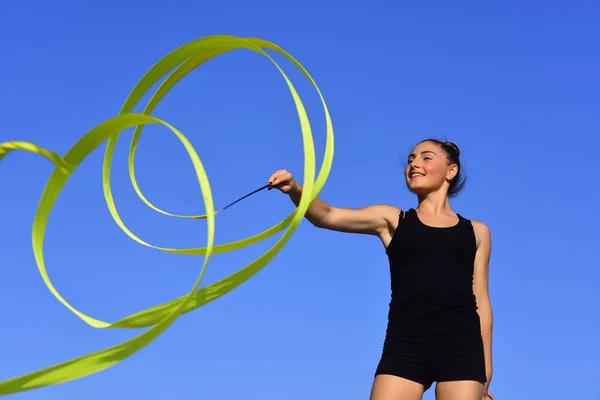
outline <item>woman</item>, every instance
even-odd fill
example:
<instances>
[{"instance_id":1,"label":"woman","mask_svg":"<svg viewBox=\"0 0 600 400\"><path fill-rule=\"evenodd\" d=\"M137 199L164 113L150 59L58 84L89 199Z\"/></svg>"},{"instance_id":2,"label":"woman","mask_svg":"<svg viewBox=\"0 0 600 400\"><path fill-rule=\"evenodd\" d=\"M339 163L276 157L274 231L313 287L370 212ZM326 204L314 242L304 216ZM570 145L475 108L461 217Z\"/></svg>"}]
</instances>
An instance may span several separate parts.
<instances>
[{"instance_id":1,"label":"woman","mask_svg":"<svg viewBox=\"0 0 600 400\"><path fill-rule=\"evenodd\" d=\"M404 211L392 206L372 205L358 210L331 206L317 198L311 205L305 217L316 227L332 230L377 236L381 241L389 258L392 290L386 334L381 358L375 373L370 400L421 400L424 392L436 381L436 400L479 400L492 398L488 391L492 375L492 313L488 290L488 269L491 247L491 237L488 227L483 223L466 219L452 210L448 200L461 190L464 184L461 171L458 147L452 143L429 139L418 144L408 157L404 173L408 189L418 197L418 207ZM299 204L302 188L286 170L279 170L269 178L269 185L288 195L295 204Z\"/></svg>"}]
</instances>

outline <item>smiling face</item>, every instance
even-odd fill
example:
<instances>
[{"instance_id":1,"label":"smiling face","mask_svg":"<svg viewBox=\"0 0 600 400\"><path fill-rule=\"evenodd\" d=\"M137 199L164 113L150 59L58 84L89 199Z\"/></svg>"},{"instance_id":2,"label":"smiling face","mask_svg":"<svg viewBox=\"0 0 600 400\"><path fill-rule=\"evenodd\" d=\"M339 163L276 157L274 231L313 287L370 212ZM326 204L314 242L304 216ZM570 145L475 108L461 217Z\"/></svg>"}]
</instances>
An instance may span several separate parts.
<instances>
[{"instance_id":1,"label":"smiling face","mask_svg":"<svg viewBox=\"0 0 600 400\"><path fill-rule=\"evenodd\" d=\"M405 169L405 177L408 189L412 192L418 195L423 196L443 188L447 191L449 187L449 183L456 175L458 171L458 165L449 163L448 156L441 146L433 142L425 141L416 146L408 157Z\"/></svg>"}]
</instances>

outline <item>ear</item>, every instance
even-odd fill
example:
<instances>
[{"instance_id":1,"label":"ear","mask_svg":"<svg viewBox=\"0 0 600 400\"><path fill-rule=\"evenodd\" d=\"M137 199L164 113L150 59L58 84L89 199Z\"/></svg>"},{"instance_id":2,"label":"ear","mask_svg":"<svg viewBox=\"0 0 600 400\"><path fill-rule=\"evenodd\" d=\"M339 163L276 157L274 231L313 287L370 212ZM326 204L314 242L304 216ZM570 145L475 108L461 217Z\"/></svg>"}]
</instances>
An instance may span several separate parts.
<instances>
[{"instance_id":1,"label":"ear","mask_svg":"<svg viewBox=\"0 0 600 400\"><path fill-rule=\"evenodd\" d=\"M448 168L446 178L447 181L451 181L453 179L457 176L459 170L457 165L456 164L452 164L448 166Z\"/></svg>"}]
</instances>

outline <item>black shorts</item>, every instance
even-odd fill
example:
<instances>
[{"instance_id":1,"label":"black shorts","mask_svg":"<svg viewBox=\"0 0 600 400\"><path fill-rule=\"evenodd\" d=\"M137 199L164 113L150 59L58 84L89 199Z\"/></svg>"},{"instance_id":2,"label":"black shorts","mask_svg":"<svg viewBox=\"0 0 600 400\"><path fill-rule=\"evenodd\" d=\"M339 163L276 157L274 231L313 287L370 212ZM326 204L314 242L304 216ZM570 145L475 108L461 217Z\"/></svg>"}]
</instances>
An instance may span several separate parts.
<instances>
[{"instance_id":1,"label":"black shorts","mask_svg":"<svg viewBox=\"0 0 600 400\"><path fill-rule=\"evenodd\" d=\"M481 335L475 334L464 335L429 336L425 337L413 336L386 338L383 349L382 356L376 371L375 375L386 374L401 377L422 384L427 391L434 382L468 380L486 383L485 357Z\"/></svg>"}]
</instances>

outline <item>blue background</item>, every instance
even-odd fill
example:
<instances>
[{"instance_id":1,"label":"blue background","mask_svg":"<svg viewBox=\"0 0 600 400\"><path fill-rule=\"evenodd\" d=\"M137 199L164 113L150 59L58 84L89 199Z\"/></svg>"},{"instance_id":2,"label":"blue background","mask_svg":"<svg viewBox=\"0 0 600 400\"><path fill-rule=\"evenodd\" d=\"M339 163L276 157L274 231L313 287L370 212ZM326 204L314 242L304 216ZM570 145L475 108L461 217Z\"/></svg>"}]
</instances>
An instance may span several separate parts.
<instances>
[{"instance_id":1,"label":"blue background","mask_svg":"<svg viewBox=\"0 0 600 400\"><path fill-rule=\"evenodd\" d=\"M402 182L402 163L411 147L424 137L445 137L461 146L468 182L464 192L452 203L457 213L489 224L493 237L490 288L495 316L493 392L499 400L600 398L598 259L600 84L600 5L597 1L409 2L275 2L112 1L54 2L5 0L0 4L0 111L2 118L0 141L26 140L63 153L87 130L115 115L138 79L164 54L189 41L216 33L258 37L278 43L303 63L323 90L333 118L336 137L335 163L321 198L335 206L354 207L386 202L406 209L417 204ZM238 290L182 318L149 347L111 369L75 382L13 396L21 400L70 399L367 399L383 341L389 297L389 272L382 246L376 239L315 229L305 220L287 247L264 270ZM262 185L273 171L286 167L302 181L301 135L291 96L278 71L264 58L246 50L219 57L192 73L172 91L152 114L173 124L192 140L208 170L217 208ZM110 322L188 292L203 259L159 253L130 241L113 222L105 206L101 186L102 146L85 161L64 190L49 221L45 253L50 275L59 290L76 308ZM45 289L33 260L30 233L37 202L52 168L45 158L16 152L2 162L1 278L0 381L125 341L138 332L91 329L63 307ZM159 207L175 213L201 213L205 210L189 159L175 137L164 128L146 128L139 147L137 170L142 191ZM162 247L205 246L205 222L170 219L145 208L131 188L126 168L130 131L119 141L113 172L114 196L125 223L145 240ZM263 191L217 217L218 244L256 234L289 215L294 205L280 193ZM252 261L274 243L276 237L253 247L212 259L204 284L214 282ZM320 161L324 145L324 118L316 92L289 62L281 61L300 92L311 116Z\"/></svg>"}]
</instances>

